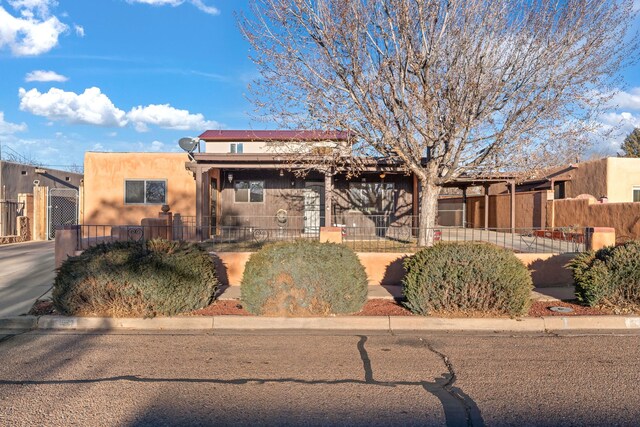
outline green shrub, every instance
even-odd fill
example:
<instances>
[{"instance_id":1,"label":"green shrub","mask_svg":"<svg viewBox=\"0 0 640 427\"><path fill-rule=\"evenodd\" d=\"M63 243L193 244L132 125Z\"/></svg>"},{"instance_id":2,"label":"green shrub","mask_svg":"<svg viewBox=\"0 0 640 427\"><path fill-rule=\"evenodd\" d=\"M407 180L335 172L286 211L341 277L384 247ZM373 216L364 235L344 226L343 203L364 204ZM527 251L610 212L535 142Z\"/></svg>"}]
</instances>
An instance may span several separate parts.
<instances>
[{"instance_id":1,"label":"green shrub","mask_svg":"<svg viewBox=\"0 0 640 427\"><path fill-rule=\"evenodd\" d=\"M342 245L303 240L290 243L279 243L267 245L252 255L246 264L242 281L241 294L243 305L249 312L257 315L280 316L300 316L323 315L358 312L367 300L367 278L364 268L353 251Z\"/></svg>"},{"instance_id":2,"label":"green shrub","mask_svg":"<svg viewBox=\"0 0 640 427\"><path fill-rule=\"evenodd\" d=\"M596 251L586 252L579 255L570 262L568 266L572 272L576 287L576 295L579 301L591 306L600 304L620 308L640 308L640 241L630 241L617 247L609 247Z\"/></svg>"},{"instance_id":3,"label":"green shrub","mask_svg":"<svg viewBox=\"0 0 640 427\"><path fill-rule=\"evenodd\" d=\"M212 300L218 285L214 266L209 254L194 244L157 239L143 243L133 242L117 242L102 244L84 251L81 255L68 258L61 266L54 281L53 302L58 312L68 315L137 316L174 315L207 306Z\"/></svg>"},{"instance_id":4,"label":"green shrub","mask_svg":"<svg viewBox=\"0 0 640 427\"><path fill-rule=\"evenodd\" d=\"M517 259L513 252L489 244L467 243L441 243L428 248L422 249L405 261L404 265L407 272L403 283L407 307L413 312L420 315L428 315L434 312L490 312L514 315L523 315L527 313L530 303L530 293L533 286L530 274L522 262Z\"/></svg>"}]
</instances>

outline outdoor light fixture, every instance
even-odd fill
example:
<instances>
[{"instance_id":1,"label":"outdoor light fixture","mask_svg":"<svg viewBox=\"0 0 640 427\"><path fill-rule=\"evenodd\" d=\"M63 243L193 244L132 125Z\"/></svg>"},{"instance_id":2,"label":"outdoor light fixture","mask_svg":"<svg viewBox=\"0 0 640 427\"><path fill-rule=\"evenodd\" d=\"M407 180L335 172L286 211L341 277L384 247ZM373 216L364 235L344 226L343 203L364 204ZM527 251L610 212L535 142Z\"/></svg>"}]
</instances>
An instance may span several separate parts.
<instances>
[{"instance_id":1,"label":"outdoor light fixture","mask_svg":"<svg viewBox=\"0 0 640 427\"><path fill-rule=\"evenodd\" d=\"M280 177L283 177L284 176L284 172L283 169L280 169L279 174Z\"/></svg>"},{"instance_id":2,"label":"outdoor light fixture","mask_svg":"<svg viewBox=\"0 0 640 427\"><path fill-rule=\"evenodd\" d=\"M381 179L384 179L386 177L386 173L385 172L381 172L383 173L379 173L381 174L379 175Z\"/></svg>"},{"instance_id":3,"label":"outdoor light fixture","mask_svg":"<svg viewBox=\"0 0 640 427\"><path fill-rule=\"evenodd\" d=\"M229 183L232 183L233 179L233 173L229 172L227 175L227 176Z\"/></svg>"}]
</instances>

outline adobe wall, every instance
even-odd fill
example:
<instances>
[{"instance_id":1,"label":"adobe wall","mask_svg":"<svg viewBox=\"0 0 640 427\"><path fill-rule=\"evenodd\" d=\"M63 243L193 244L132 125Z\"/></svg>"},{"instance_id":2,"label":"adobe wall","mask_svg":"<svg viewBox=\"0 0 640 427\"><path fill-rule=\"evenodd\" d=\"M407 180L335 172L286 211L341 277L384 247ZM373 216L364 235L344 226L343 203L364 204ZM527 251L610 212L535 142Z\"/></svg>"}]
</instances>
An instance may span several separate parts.
<instances>
[{"instance_id":1,"label":"adobe wall","mask_svg":"<svg viewBox=\"0 0 640 427\"><path fill-rule=\"evenodd\" d=\"M611 227L616 229L616 242L640 238L640 203L607 203L603 204L597 203L584 199L555 200L555 227L568 227L572 226L581 227ZM551 205L552 201L549 201L547 211L547 222L551 224Z\"/></svg>"},{"instance_id":2,"label":"adobe wall","mask_svg":"<svg viewBox=\"0 0 640 427\"><path fill-rule=\"evenodd\" d=\"M571 274L564 266L576 255L572 254L515 254L528 268L532 275L532 279L535 287L543 287L566 286L573 283ZM365 268L368 278L368 284L385 286L394 285L400 285L405 274L403 263L407 256L412 255L405 253L356 253ZM214 259L220 282L224 285L240 286L245 265L252 253L247 252L219 252L214 255Z\"/></svg>"},{"instance_id":3,"label":"adobe wall","mask_svg":"<svg viewBox=\"0 0 640 427\"><path fill-rule=\"evenodd\" d=\"M189 160L187 154L179 153L99 153L89 152L85 154L84 172L84 206L82 210L84 214L80 221L84 224L103 225L138 225L143 218L157 217L161 208L161 204L145 205L124 205L124 195L125 179L161 179L167 181L167 194L166 201L174 215L178 213L184 216L195 216L195 181L191 172L185 169L185 163Z\"/></svg>"},{"instance_id":4,"label":"adobe wall","mask_svg":"<svg viewBox=\"0 0 640 427\"><path fill-rule=\"evenodd\" d=\"M571 170L569 173L572 179L565 184L565 198L574 198L582 194L589 194L597 198L608 194L607 184L608 180L608 169L607 158L585 162L578 164L576 169Z\"/></svg>"}]
</instances>

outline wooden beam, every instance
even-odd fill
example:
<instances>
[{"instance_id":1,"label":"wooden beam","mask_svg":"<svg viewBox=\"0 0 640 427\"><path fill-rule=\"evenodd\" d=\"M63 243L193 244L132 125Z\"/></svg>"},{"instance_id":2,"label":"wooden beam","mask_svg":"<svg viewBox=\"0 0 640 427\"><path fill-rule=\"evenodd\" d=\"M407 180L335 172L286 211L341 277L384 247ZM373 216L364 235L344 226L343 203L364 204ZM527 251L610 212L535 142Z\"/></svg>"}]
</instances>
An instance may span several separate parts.
<instances>
[{"instance_id":1,"label":"wooden beam","mask_svg":"<svg viewBox=\"0 0 640 427\"><path fill-rule=\"evenodd\" d=\"M510 213L510 220L511 232L514 233L515 231L515 226L516 222L515 213L516 206L515 202L515 198L516 186L515 181L511 181L510 184L510 206L511 204Z\"/></svg>"},{"instance_id":2,"label":"wooden beam","mask_svg":"<svg viewBox=\"0 0 640 427\"><path fill-rule=\"evenodd\" d=\"M330 172L326 172L324 177L325 189L325 214L324 212L325 220L325 226L329 227L333 225L332 212L332 206L333 184L333 174Z\"/></svg>"},{"instance_id":3,"label":"wooden beam","mask_svg":"<svg viewBox=\"0 0 640 427\"><path fill-rule=\"evenodd\" d=\"M489 226L489 220L490 204L489 189L489 185L485 185L484 188L484 226L485 230L488 230Z\"/></svg>"}]
</instances>

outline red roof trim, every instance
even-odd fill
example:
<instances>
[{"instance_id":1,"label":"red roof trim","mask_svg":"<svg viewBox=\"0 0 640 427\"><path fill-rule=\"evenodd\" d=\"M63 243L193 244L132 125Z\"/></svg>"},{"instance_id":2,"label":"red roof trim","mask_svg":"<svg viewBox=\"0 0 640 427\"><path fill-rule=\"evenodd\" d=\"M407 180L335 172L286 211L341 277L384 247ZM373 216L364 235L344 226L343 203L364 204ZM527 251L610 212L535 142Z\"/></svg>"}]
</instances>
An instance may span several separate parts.
<instances>
[{"instance_id":1,"label":"red roof trim","mask_svg":"<svg viewBox=\"0 0 640 427\"><path fill-rule=\"evenodd\" d=\"M307 130L215 130L207 130L198 137L206 142L237 142L264 141L346 141L349 135L347 132L333 131Z\"/></svg>"}]
</instances>

